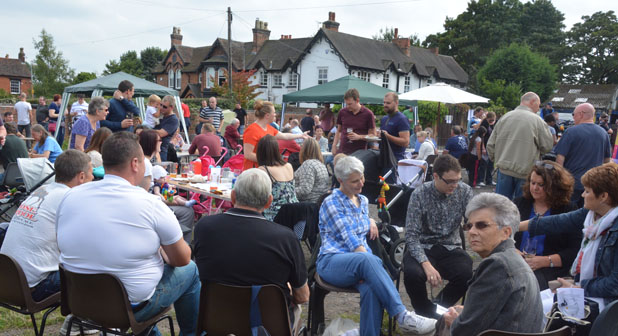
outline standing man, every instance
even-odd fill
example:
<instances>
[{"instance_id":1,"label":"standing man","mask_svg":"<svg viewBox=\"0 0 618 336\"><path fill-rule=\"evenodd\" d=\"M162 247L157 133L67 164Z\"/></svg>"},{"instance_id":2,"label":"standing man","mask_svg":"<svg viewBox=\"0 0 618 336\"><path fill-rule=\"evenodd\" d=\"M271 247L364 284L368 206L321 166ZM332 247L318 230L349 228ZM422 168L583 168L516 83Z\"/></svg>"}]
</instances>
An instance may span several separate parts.
<instances>
[{"instance_id":1,"label":"standing man","mask_svg":"<svg viewBox=\"0 0 618 336\"><path fill-rule=\"evenodd\" d=\"M602 127L610 136L613 134L613 130L609 126L609 116L607 113L603 112L600 117L599 120L598 125Z\"/></svg>"},{"instance_id":2,"label":"standing man","mask_svg":"<svg viewBox=\"0 0 618 336\"><path fill-rule=\"evenodd\" d=\"M426 283L428 282L433 287L438 287L445 278L449 282L437 296L439 305L446 307L452 306L466 293L468 280L472 277L472 259L462 248L460 230L466 207L473 196L473 190L461 181L461 165L452 155L439 155L434 164L432 181L426 182L412 193L409 203L406 224L406 240L407 252L404 256L404 284L416 314L437 319L436 305L427 298Z\"/></svg>"},{"instance_id":3,"label":"standing man","mask_svg":"<svg viewBox=\"0 0 618 336\"><path fill-rule=\"evenodd\" d=\"M384 96L383 107L387 115L382 118L380 125L382 134L384 134L389 142L393 153L397 160L401 160L404 158L405 150L409 143L410 137L408 118L402 113L398 111L398 104L399 102L397 93L393 92L389 92Z\"/></svg>"},{"instance_id":4,"label":"standing man","mask_svg":"<svg viewBox=\"0 0 618 336\"><path fill-rule=\"evenodd\" d=\"M174 111L175 102L173 97L168 95L163 98L160 104L160 112L162 116L159 123L155 128L162 141L160 151L160 156L162 161L167 161L167 155L169 147L170 142L174 134L179 126L179 120Z\"/></svg>"},{"instance_id":5,"label":"standing man","mask_svg":"<svg viewBox=\"0 0 618 336\"><path fill-rule=\"evenodd\" d=\"M37 106L36 113L36 119L37 123L41 125L47 130L48 130L49 113L49 109L46 103L45 97L40 95L39 100L39 105Z\"/></svg>"},{"instance_id":6,"label":"standing man","mask_svg":"<svg viewBox=\"0 0 618 336\"><path fill-rule=\"evenodd\" d=\"M534 163L544 154L550 151L553 145L553 139L547 125L537 114L540 102L538 95L533 92L527 92L521 98L520 105L514 110L507 113L497 122L486 146L489 157L497 169L497 180L496 193L503 195L510 199L522 196L521 186L527 177Z\"/></svg>"},{"instance_id":7,"label":"standing man","mask_svg":"<svg viewBox=\"0 0 618 336\"><path fill-rule=\"evenodd\" d=\"M57 233L61 264L68 271L87 274L106 273L115 275L123 283L137 321L144 321L159 313L163 308L174 304L178 323L183 335L195 335L201 286L196 265L191 260L191 250L185 241L179 224L171 210L155 195L150 194L138 186L144 177L145 166L143 153L135 135L127 132L116 132L103 143L102 154L105 175L103 180L82 185L69 191L57 208ZM83 209L88 204L88 211Z\"/></svg>"},{"instance_id":8,"label":"standing man","mask_svg":"<svg viewBox=\"0 0 618 336\"><path fill-rule=\"evenodd\" d=\"M334 125L334 115L330 107L330 104L326 103L325 105L324 103L324 109L321 110L319 114L319 120L323 130L325 134L328 134Z\"/></svg>"},{"instance_id":9,"label":"standing man","mask_svg":"<svg viewBox=\"0 0 618 336\"><path fill-rule=\"evenodd\" d=\"M358 150L367 148L367 137L375 135L375 117L373 112L360 104L360 96L358 90L353 88L348 90L344 95L344 100L346 107L340 110L338 114L336 124L337 130L333 141L332 150L332 154L343 153L348 155Z\"/></svg>"},{"instance_id":10,"label":"standing man","mask_svg":"<svg viewBox=\"0 0 618 336\"><path fill-rule=\"evenodd\" d=\"M114 132L124 131L133 132L133 117L140 115L139 109L131 100L134 94L134 87L133 83L127 80L124 80L119 83L118 88L114 93L113 98L109 100L109 112L105 120L100 122L100 126L108 128Z\"/></svg>"},{"instance_id":11,"label":"standing man","mask_svg":"<svg viewBox=\"0 0 618 336\"><path fill-rule=\"evenodd\" d=\"M187 133L188 131L189 133L191 122L191 112L189 106L183 102L181 102L181 106L183 113L184 120Z\"/></svg>"},{"instance_id":12,"label":"standing man","mask_svg":"<svg viewBox=\"0 0 618 336\"><path fill-rule=\"evenodd\" d=\"M22 92L19 97L20 101L15 104L14 109L16 111L18 119L17 126L18 124L18 132L24 135L29 138L32 137L31 130L31 125L32 121L36 120L31 104L26 101L27 94Z\"/></svg>"},{"instance_id":13,"label":"standing man","mask_svg":"<svg viewBox=\"0 0 618 336\"><path fill-rule=\"evenodd\" d=\"M223 124L223 113L221 109L217 105L217 99L214 97L210 97L208 101L208 106L201 109L199 119L200 123L206 123L206 122L210 123L214 126L219 136L222 132Z\"/></svg>"},{"instance_id":14,"label":"standing man","mask_svg":"<svg viewBox=\"0 0 618 336\"><path fill-rule=\"evenodd\" d=\"M582 195L584 188L581 182L581 177L590 169L601 165L609 161L611 156L611 146L608 133L603 128L598 125L594 124L594 120L595 108L589 103L584 103L577 106L573 113L574 125L566 130L561 139L556 146L555 151L557 155L556 159L556 163L564 166L573 176L575 180L574 190L572 194L571 200L577 203L580 207L584 205Z\"/></svg>"},{"instance_id":15,"label":"standing man","mask_svg":"<svg viewBox=\"0 0 618 336\"><path fill-rule=\"evenodd\" d=\"M245 109L241 106L240 102L237 102L235 106L234 112L236 113L236 120L237 118L240 124L238 130L241 135L244 133L245 125L247 125L247 113Z\"/></svg>"},{"instance_id":16,"label":"standing man","mask_svg":"<svg viewBox=\"0 0 618 336\"><path fill-rule=\"evenodd\" d=\"M300 124L300 125L302 132L309 132L308 135L313 138L314 134L315 122L311 109L307 109L306 112L306 116L301 119Z\"/></svg>"},{"instance_id":17,"label":"standing man","mask_svg":"<svg viewBox=\"0 0 618 336\"><path fill-rule=\"evenodd\" d=\"M78 99L77 101L72 104L70 111L70 115L73 119L73 121L75 121L80 117L87 114L88 110L88 104L89 103L85 102L85 95L80 93L76 95Z\"/></svg>"}]
</instances>

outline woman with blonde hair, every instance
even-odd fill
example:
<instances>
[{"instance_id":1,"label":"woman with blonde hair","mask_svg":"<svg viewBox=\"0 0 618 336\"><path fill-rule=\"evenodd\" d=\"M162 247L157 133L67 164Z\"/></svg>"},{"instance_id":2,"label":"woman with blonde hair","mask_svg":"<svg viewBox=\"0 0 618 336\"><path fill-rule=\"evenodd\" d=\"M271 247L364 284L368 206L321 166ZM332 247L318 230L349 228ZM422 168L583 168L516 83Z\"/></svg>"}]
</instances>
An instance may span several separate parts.
<instances>
[{"instance_id":1,"label":"woman with blonde hair","mask_svg":"<svg viewBox=\"0 0 618 336\"><path fill-rule=\"evenodd\" d=\"M317 202L320 196L324 194L329 190L330 182L328 173L320 150L320 146L315 139L311 138L305 140L301 148L300 155L300 159L301 165L294 174L296 195L299 201L304 202Z\"/></svg>"}]
</instances>

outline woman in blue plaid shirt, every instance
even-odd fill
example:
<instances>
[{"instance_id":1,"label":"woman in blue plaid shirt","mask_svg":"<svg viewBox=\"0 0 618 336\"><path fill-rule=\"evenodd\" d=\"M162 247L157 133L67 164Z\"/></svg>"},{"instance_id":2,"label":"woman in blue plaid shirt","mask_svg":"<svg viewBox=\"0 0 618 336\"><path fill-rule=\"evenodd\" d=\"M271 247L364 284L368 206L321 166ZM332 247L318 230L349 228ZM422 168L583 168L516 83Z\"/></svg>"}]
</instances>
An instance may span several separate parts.
<instances>
[{"instance_id":1,"label":"woman in blue plaid shirt","mask_svg":"<svg viewBox=\"0 0 618 336\"><path fill-rule=\"evenodd\" d=\"M319 218L319 226L322 243L317 263L317 271L323 280L337 287L354 287L360 292L361 302L360 335L379 335L383 310L386 309L391 316L395 317L403 330L419 334L423 334L434 331L436 320L422 317L408 311L402 303L398 292L379 258L372 254L366 239L368 234L370 239L377 239L378 230L374 220L369 218L368 201L366 197L360 194L364 184L364 168L362 162L354 157L348 156L338 160L335 169L335 175L341 186L325 199L320 209Z\"/></svg>"}]
</instances>

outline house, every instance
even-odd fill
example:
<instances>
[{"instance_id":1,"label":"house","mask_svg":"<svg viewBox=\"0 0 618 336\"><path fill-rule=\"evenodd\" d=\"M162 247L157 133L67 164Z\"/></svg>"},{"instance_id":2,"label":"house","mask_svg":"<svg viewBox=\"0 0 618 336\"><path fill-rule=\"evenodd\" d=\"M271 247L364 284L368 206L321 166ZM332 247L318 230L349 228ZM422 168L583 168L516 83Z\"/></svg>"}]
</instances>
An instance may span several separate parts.
<instances>
[{"instance_id":1,"label":"house","mask_svg":"<svg viewBox=\"0 0 618 336\"><path fill-rule=\"evenodd\" d=\"M554 109L560 112L572 112L578 104L589 103L593 105L597 113L605 112L609 114L612 112L617 111L618 85L614 84L595 85L593 84L588 85L570 84L561 84L550 98Z\"/></svg>"},{"instance_id":2,"label":"house","mask_svg":"<svg viewBox=\"0 0 618 336\"><path fill-rule=\"evenodd\" d=\"M22 92L30 93L32 88L32 81L30 68L25 61L25 54L23 48L20 49L17 59L9 58L8 53L4 58L0 58L0 89L4 90L5 92L16 96Z\"/></svg>"},{"instance_id":3,"label":"house","mask_svg":"<svg viewBox=\"0 0 618 336\"><path fill-rule=\"evenodd\" d=\"M395 39L390 43L339 32L339 23L335 21L335 12L329 12L329 18L313 37L294 38L290 35L282 35L279 40L270 39L270 31L266 22L256 20L251 42L232 41L230 47L228 39L217 38L211 46L193 48L182 45L182 36L179 28L174 27L171 36L171 47L165 59L153 70L157 83L178 89L182 97L205 97L213 95L212 88L215 82L223 83L225 70L228 65L228 47L232 49L232 66L235 71L256 70L251 80L260 87L260 95L256 98L281 103L284 94L313 86L348 75L354 75L365 80L401 93L437 82L445 82L464 89L468 80L468 75L451 56L440 55L437 48L428 49L412 46L409 39L398 36L398 29L395 29Z\"/></svg>"}]
</instances>

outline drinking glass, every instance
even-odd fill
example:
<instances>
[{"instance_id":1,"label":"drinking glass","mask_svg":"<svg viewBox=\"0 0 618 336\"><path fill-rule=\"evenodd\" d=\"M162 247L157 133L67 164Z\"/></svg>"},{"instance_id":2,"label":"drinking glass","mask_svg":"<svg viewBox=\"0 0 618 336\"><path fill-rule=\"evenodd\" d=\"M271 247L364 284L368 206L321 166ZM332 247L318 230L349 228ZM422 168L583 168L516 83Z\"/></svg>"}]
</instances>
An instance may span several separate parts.
<instances>
[{"instance_id":1,"label":"drinking glass","mask_svg":"<svg viewBox=\"0 0 618 336\"><path fill-rule=\"evenodd\" d=\"M351 133L355 130L353 128L347 128L347 134ZM348 142L351 143L352 143L352 141L348 136Z\"/></svg>"},{"instance_id":2,"label":"drinking glass","mask_svg":"<svg viewBox=\"0 0 618 336\"><path fill-rule=\"evenodd\" d=\"M537 243L536 239L530 238L525 245L524 250L524 254L525 258L531 258L535 256L536 256L537 248Z\"/></svg>"}]
</instances>

